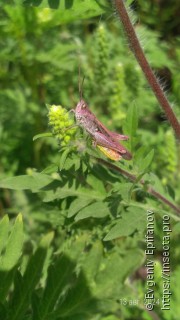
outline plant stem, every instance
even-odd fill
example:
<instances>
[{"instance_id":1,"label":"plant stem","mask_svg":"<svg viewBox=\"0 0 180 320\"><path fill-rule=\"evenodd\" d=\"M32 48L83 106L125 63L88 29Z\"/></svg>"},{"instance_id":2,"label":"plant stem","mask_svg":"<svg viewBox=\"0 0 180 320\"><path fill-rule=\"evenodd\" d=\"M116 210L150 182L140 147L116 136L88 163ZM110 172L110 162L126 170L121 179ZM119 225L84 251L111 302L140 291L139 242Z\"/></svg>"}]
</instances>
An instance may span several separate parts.
<instances>
[{"instance_id":1,"label":"plant stem","mask_svg":"<svg viewBox=\"0 0 180 320\"><path fill-rule=\"evenodd\" d=\"M117 11L119 15L125 31L125 33L128 39L130 48L134 54L145 76L155 95L159 103L163 109L173 129L178 140L180 140L180 124L173 111L168 100L165 95L159 83L148 62L146 58L135 31L128 14L125 6L123 0L114 0L114 3Z\"/></svg>"},{"instance_id":2,"label":"plant stem","mask_svg":"<svg viewBox=\"0 0 180 320\"><path fill-rule=\"evenodd\" d=\"M126 177L130 180L134 182L137 181L137 177L134 175L130 173L125 170L124 170L113 164L103 159L98 158L94 158L96 159L98 163L102 164L111 169L114 171L115 171ZM180 208L175 205L165 197L158 192L150 186L149 186L147 190L148 193L170 207L172 209L179 215L180 215ZM139 182L144 186L145 184L145 182L142 178Z\"/></svg>"}]
</instances>

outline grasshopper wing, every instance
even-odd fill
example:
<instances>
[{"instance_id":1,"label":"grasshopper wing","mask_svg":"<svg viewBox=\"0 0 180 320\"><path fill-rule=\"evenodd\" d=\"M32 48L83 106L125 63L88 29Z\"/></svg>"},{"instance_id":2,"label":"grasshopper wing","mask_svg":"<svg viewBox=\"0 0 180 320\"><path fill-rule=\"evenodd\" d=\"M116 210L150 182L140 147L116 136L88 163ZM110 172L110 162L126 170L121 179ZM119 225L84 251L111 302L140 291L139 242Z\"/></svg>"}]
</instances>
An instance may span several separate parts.
<instances>
[{"instance_id":1,"label":"grasshopper wing","mask_svg":"<svg viewBox=\"0 0 180 320\"><path fill-rule=\"evenodd\" d=\"M108 134L114 141L114 139L117 140L128 140L129 138L128 136L119 134L120 133L113 132L106 128L105 125L104 125L97 119L96 118L96 122L98 125L99 131L103 133L104 132Z\"/></svg>"},{"instance_id":2,"label":"grasshopper wing","mask_svg":"<svg viewBox=\"0 0 180 320\"><path fill-rule=\"evenodd\" d=\"M123 146L117 142L117 141L110 138L110 135L109 137L102 133L97 131L97 132L94 133L94 139L97 145L108 148L109 149L116 151L125 159L128 160L130 160L132 157L131 153Z\"/></svg>"}]
</instances>

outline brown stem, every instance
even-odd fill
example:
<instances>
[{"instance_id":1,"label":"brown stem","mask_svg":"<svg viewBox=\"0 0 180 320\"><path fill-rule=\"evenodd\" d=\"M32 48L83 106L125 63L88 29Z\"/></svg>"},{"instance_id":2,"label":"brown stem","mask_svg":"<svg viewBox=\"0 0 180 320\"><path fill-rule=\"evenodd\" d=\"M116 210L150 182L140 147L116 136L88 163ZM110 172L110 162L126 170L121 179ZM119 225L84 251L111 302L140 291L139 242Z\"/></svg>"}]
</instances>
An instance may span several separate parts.
<instances>
[{"instance_id":1,"label":"brown stem","mask_svg":"<svg viewBox=\"0 0 180 320\"><path fill-rule=\"evenodd\" d=\"M117 11L119 15L125 31L126 35L128 39L130 48L134 54L137 60L143 71L148 82L156 96L156 97L164 111L173 129L178 140L180 140L180 124L177 119L171 107L169 102L166 97L161 87L150 66L146 58L135 31L127 12L123 0L114 0L115 6Z\"/></svg>"},{"instance_id":2,"label":"brown stem","mask_svg":"<svg viewBox=\"0 0 180 320\"><path fill-rule=\"evenodd\" d=\"M118 172L129 179L130 180L134 182L137 181L137 177L134 175L126 171L111 163L103 159L98 158L94 158L96 159L98 163L100 163L113 170L114 171ZM156 191L150 186L149 188L148 186L147 192L152 195L152 196L156 198L167 205L171 208L179 215L180 215L180 208L175 205L165 197L158 192ZM145 182L142 178L139 182L143 185L145 185Z\"/></svg>"}]
</instances>

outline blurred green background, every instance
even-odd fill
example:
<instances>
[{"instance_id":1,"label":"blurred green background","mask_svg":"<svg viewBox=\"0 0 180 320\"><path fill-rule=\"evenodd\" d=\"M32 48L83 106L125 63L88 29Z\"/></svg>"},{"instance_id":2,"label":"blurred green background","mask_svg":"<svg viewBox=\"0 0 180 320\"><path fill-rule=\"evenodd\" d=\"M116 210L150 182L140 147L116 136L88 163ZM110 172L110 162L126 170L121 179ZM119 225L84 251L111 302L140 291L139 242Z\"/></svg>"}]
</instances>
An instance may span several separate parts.
<instances>
[{"instance_id":1,"label":"blurred green background","mask_svg":"<svg viewBox=\"0 0 180 320\"><path fill-rule=\"evenodd\" d=\"M59 161L58 145L54 139L39 139L33 143L33 135L48 131L48 124L46 103L60 105L68 109L74 108L79 99L78 84L78 69L80 65L82 75L85 75L83 94L91 109L110 129L121 132L129 106L133 105L137 106L139 119L138 139L137 147L144 146L144 151L154 149L155 153L151 167L151 171L158 176L164 187L176 193L176 201L180 202L180 186L178 180L180 176L180 163L178 149L172 130L143 76L141 71L129 50L118 20L113 11L107 12L97 17L79 20L61 24L60 16L55 11L44 8L36 8L17 6L11 1L6 1L6 4L0 4L0 159L0 179L16 175L29 174L35 171L41 171L46 167ZM176 115L180 118L180 92L179 88L180 80L180 5L179 0L167 1L139 0L130 1L134 16L136 29L148 58L171 102ZM16 217L19 211L23 212L25 228L25 248L24 261L43 234L54 229L56 234L55 242L57 251L60 242L78 230L84 230L84 225L76 225L76 231L72 231L73 222L62 216L57 217L57 210L53 216L53 206L41 210L42 200L29 192L23 191L11 191L7 189L2 189L0 195L0 214L2 218L8 212L10 219ZM127 319L152 319L154 315L149 315L140 307L123 307L120 312L113 306L109 307L110 300L107 307L103 309L102 313L94 314L95 307L89 308L89 313L83 318L70 315L68 319L102 319L106 320ZM180 251L178 244L179 223L172 235L172 257L175 282L180 283L179 262ZM180 312L178 293L174 289L173 304L173 312L162 314L161 310L157 312L161 319L177 319ZM145 289L143 280L136 274L137 282L136 289L141 297ZM131 239L126 239L122 245L124 252L129 248L133 249L138 244ZM90 221L90 230L101 238L101 234L95 222ZM160 260L157 252L157 268L160 268ZM161 232L157 221L157 233ZM61 203L62 208L66 205ZM48 216L49 209L51 217Z\"/></svg>"}]
</instances>

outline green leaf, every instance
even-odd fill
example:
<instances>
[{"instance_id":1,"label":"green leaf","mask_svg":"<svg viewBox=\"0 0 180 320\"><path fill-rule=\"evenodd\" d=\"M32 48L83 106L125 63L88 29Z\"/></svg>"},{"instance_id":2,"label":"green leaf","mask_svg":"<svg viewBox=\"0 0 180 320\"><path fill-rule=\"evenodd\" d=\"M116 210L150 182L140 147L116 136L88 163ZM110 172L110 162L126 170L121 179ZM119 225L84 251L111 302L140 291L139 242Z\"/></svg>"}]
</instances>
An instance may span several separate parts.
<instances>
[{"instance_id":1,"label":"green leaf","mask_svg":"<svg viewBox=\"0 0 180 320\"><path fill-rule=\"evenodd\" d=\"M180 222L178 222L178 224L177 222L173 228L173 231L174 235L179 235L180 233Z\"/></svg>"},{"instance_id":2,"label":"green leaf","mask_svg":"<svg viewBox=\"0 0 180 320\"><path fill-rule=\"evenodd\" d=\"M14 268L7 272L1 271L0 272L0 301L3 302L4 302L6 298L10 288L11 288L13 282L14 276L14 274L17 268L17 264Z\"/></svg>"},{"instance_id":3,"label":"green leaf","mask_svg":"<svg viewBox=\"0 0 180 320\"><path fill-rule=\"evenodd\" d=\"M114 184L113 192L118 192L120 194L121 198L128 202L129 201L131 196L132 188L134 184L130 182L122 183L124 182L118 182Z\"/></svg>"},{"instance_id":4,"label":"green leaf","mask_svg":"<svg viewBox=\"0 0 180 320\"><path fill-rule=\"evenodd\" d=\"M83 252L81 255L81 264L83 269L86 274L86 278L91 282L93 278L94 280L101 265L101 261L103 257L104 253L104 248L102 242L103 241L97 240L94 242L93 243L91 248L88 252L88 250L83 250Z\"/></svg>"},{"instance_id":5,"label":"green leaf","mask_svg":"<svg viewBox=\"0 0 180 320\"><path fill-rule=\"evenodd\" d=\"M117 224L112 228L106 236L105 235L104 241L108 241L120 237L124 236L128 236L135 232L137 230L141 232L143 232L146 226L147 220L146 216L146 212L140 208L132 209L134 208L129 208L127 212L122 213L122 218L118 220Z\"/></svg>"},{"instance_id":6,"label":"green leaf","mask_svg":"<svg viewBox=\"0 0 180 320\"><path fill-rule=\"evenodd\" d=\"M132 4L133 2L133 0L126 0L126 6L128 6Z\"/></svg>"},{"instance_id":7,"label":"green leaf","mask_svg":"<svg viewBox=\"0 0 180 320\"><path fill-rule=\"evenodd\" d=\"M39 13L39 18L42 23L53 25L57 25L66 23L82 19L86 19L100 15L107 10L107 2L104 0L85 0L87 1L81 0L59 0L61 1L55 0L15 0L16 4L21 5L34 6L38 7L37 13ZM58 9L55 11L50 9ZM45 8L43 12L42 8Z\"/></svg>"},{"instance_id":8,"label":"green leaf","mask_svg":"<svg viewBox=\"0 0 180 320\"><path fill-rule=\"evenodd\" d=\"M18 265L17 263L21 255L22 248L23 244L23 228L22 217L20 213L17 218L10 234L9 238L7 240L7 231L9 228L9 222L7 217L2 220L7 221L1 225L6 225L5 229L6 229L5 239L1 238L2 242L2 246L4 250L3 254L0 258L0 300L3 301L6 297L7 293L12 283L14 275L15 270L17 269Z\"/></svg>"},{"instance_id":9,"label":"green leaf","mask_svg":"<svg viewBox=\"0 0 180 320\"><path fill-rule=\"evenodd\" d=\"M80 211L76 216L75 219L76 221L87 218L91 217L98 218L102 218L110 214L109 208L108 208L107 204L101 201L93 203L88 206L87 206L81 210Z\"/></svg>"},{"instance_id":10,"label":"green leaf","mask_svg":"<svg viewBox=\"0 0 180 320\"><path fill-rule=\"evenodd\" d=\"M12 229L11 233L5 247L5 252L0 261L0 271L8 271L12 269L17 263L19 258L20 258L23 244L23 229L22 216L23 215L19 214Z\"/></svg>"},{"instance_id":11,"label":"green leaf","mask_svg":"<svg viewBox=\"0 0 180 320\"><path fill-rule=\"evenodd\" d=\"M54 173L58 171L58 165L54 163L55 164L52 164L45 168L41 173L46 174L50 174Z\"/></svg>"},{"instance_id":12,"label":"green leaf","mask_svg":"<svg viewBox=\"0 0 180 320\"><path fill-rule=\"evenodd\" d=\"M15 286L13 296L10 302L11 305L9 317L12 320L19 320L24 319L24 315L30 303L32 293L34 289L38 283L41 277L44 264L45 263L48 251L48 248L53 238L53 233L51 232L44 237L41 241L39 247L30 259L23 277L21 277L15 282Z\"/></svg>"},{"instance_id":13,"label":"green leaf","mask_svg":"<svg viewBox=\"0 0 180 320\"><path fill-rule=\"evenodd\" d=\"M128 110L126 120L126 122L124 126L124 132L130 136L132 139L136 134L136 133L138 126L138 114L136 105L132 105Z\"/></svg>"},{"instance_id":14,"label":"green leaf","mask_svg":"<svg viewBox=\"0 0 180 320\"><path fill-rule=\"evenodd\" d=\"M53 134L50 132L46 133L44 133L38 134L33 137L33 141L34 141L40 138L53 137Z\"/></svg>"},{"instance_id":15,"label":"green leaf","mask_svg":"<svg viewBox=\"0 0 180 320\"><path fill-rule=\"evenodd\" d=\"M148 185L154 189L152 190L154 190L162 195L167 199L176 205L174 202L174 200L171 195L170 193L169 195L168 188L165 189L165 188L162 183L162 182L155 174L151 173L145 173L144 178L145 183L150 184Z\"/></svg>"},{"instance_id":16,"label":"green leaf","mask_svg":"<svg viewBox=\"0 0 180 320\"><path fill-rule=\"evenodd\" d=\"M106 196L107 193L104 185L104 179L99 177L94 174L89 174L86 179L86 181L93 189L95 185L96 189L96 191L97 189L99 193L102 193L102 195Z\"/></svg>"},{"instance_id":17,"label":"green leaf","mask_svg":"<svg viewBox=\"0 0 180 320\"><path fill-rule=\"evenodd\" d=\"M70 153L70 149L67 148L67 149L62 152L60 159L59 166L59 170L61 171L64 167L65 163L69 153Z\"/></svg>"},{"instance_id":18,"label":"green leaf","mask_svg":"<svg viewBox=\"0 0 180 320\"><path fill-rule=\"evenodd\" d=\"M43 190L43 200L44 202L48 202L53 201L57 199L62 199L67 197L71 197L76 196L74 197L79 197L80 201L83 199L96 200L102 200L105 198L104 197L99 190L94 190L79 186L77 188L76 182L77 181L73 180L71 185L68 180L65 184L61 181L58 181L58 185L55 180L55 182L51 184L51 188L47 186L47 189L46 186Z\"/></svg>"},{"instance_id":19,"label":"green leaf","mask_svg":"<svg viewBox=\"0 0 180 320\"><path fill-rule=\"evenodd\" d=\"M145 145L142 146L136 150L135 155L134 153L133 159L134 163L138 165L142 158L145 157L145 156L149 150L148 148L147 150L147 146L143 146Z\"/></svg>"},{"instance_id":20,"label":"green leaf","mask_svg":"<svg viewBox=\"0 0 180 320\"><path fill-rule=\"evenodd\" d=\"M72 281L75 268L75 264L67 257L64 255L58 257L54 264L50 266L46 283L46 285L41 302L39 306L39 314L41 319L49 318L48 317L48 316L52 311L57 309L57 303L59 300L62 301L63 297L67 290L68 289L72 286L73 282Z\"/></svg>"},{"instance_id":21,"label":"green leaf","mask_svg":"<svg viewBox=\"0 0 180 320\"><path fill-rule=\"evenodd\" d=\"M92 203L92 199L80 199L78 198L74 200L71 204L69 209L68 210L68 218L69 218L76 214L85 207L90 204L91 201Z\"/></svg>"},{"instance_id":22,"label":"green leaf","mask_svg":"<svg viewBox=\"0 0 180 320\"><path fill-rule=\"evenodd\" d=\"M1 252L5 246L7 242L9 229L9 220L8 215L5 215L1 221L0 222L0 255L1 253Z\"/></svg>"},{"instance_id":23,"label":"green leaf","mask_svg":"<svg viewBox=\"0 0 180 320\"><path fill-rule=\"evenodd\" d=\"M0 181L0 188L4 188L18 190L27 190L29 189L34 191L44 187L53 181L53 177L52 179L50 176L40 173L33 173L33 175L25 175L6 178Z\"/></svg>"},{"instance_id":24,"label":"green leaf","mask_svg":"<svg viewBox=\"0 0 180 320\"><path fill-rule=\"evenodd\" d=\"M78 276L78 277L75 282L75 285L71 288L70 289L67 296L63 300L58 302L57 308L57 312L55 312L56 317L58 320L58 316L63 318L64 320L67 316L70 319L74 319L74 315L83 313L83 310L89 311L88 305L90 301L92 305L93 301L95 304L95 300L92 295L85 276L83 272L81 271Z\"/></svg>"},{"instance_id":25,"label":"green leaf","mask_svg":"<svg viewBox=\"0 0 180 320\"><path fill-rule=\"evenodd\" d=\"M96 286L93 287L93 295L102 301L102 300L106 299L118 299L123 293L124 298L124 282L129 275L134 271L143 263L144 257L144 253L138 249L132 250L126 250L126 254L123 256L120 255L119 252L113 252L108 258L104 258L101 263L102 270L101 268L96 276ZM106 309L107 300L106 300L105 307Z\"/></svg>"},{"instance_id":26,"label":"green leaf","mask_svg":"<svg viewBox=\"0 0 180 320\"><path fill-rule=\"evenodd\" d=\"M82 263L81 257L83 260L84 254L83 254L84 252L86 247L90 240L90 235L87 231L86 233L79 234L78 237L69 238L68 241L69 245L67 247L67 241L63 247L62 252L63 250L63 254L66 254L70 260L71 259L73 261L77 261L80 259Z\"/></svg>"},{"instance_id":27,"label":"green leaf","mask_svg":"<svg viewBox=\"0 0 180 320\"><path fill-rule=\"evenodd\" d=\"M71 169L69 168L72 168L73 165L76 171L77 170L80 168L81 162L79 158L77 157L67 157L63 165L63 169L67 171ZM62 163L61 161L60 159L60 163Z\"/></svg>"},{"instance_id":28,"label":"green leaf","mask_svg":"<svg viewBox=\"0 0 180 320\"><path fill-rule=\"evenodd\" d=\"M149 170L148 169L152 162L154 157L154 149L152 149L147 155L143 160L143 158L141 159L139 164L139 168L141 172L145 172Z\"/></svg>"}]
</instances>

